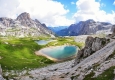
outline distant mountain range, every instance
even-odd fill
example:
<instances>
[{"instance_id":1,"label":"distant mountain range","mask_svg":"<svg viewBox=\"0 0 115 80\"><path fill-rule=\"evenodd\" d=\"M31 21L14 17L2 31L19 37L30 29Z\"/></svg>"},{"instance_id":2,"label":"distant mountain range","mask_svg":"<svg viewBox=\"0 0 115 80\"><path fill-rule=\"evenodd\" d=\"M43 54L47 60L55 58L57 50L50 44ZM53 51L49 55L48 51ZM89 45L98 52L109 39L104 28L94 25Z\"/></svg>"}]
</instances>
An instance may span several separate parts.
<instances>
[{"instance_id":1,"label":"distant mountain range","mask_svg":"<svg viewBox=\"0 0 115 80\"><path fill-rule=\"evenodd\" d=\"M61 26L57 27L48 27L49 29L56 33L61 30L64 29L68 28L68 26Z\"/></svg>"},{"instance_id":2,"label":"distant mountain range","mask_svg":"<svg viewBox=\"0 0 115 80\"><path fill-rule=\"evenodd\" d=\"M41 24L37 19L33 20L31 19L29 13L23 12L25 13L20 14L16 19L14 19L3 17L0 18L0 36L12 36L21 37L36 36L43 36L41 35L48 36L54 36L54 34L51 30L47 28L45 24Z\"/></svg>"},{"instance_id":3,"label":"distant mountain range","mask_svg":"<svg viewBox=\"0 0 115 80\"><path fill-rule=\"evenodd\" d=\"M61 30L57 32L57 35L62 36L70 36L85 35L93 34L102 33L109 34L111 32L112 24L107 22L97 22L91 19L84 21L80 21L80 22L75 24L71 24L68 28L64 29Z\"/></svg>"}]
</instances>

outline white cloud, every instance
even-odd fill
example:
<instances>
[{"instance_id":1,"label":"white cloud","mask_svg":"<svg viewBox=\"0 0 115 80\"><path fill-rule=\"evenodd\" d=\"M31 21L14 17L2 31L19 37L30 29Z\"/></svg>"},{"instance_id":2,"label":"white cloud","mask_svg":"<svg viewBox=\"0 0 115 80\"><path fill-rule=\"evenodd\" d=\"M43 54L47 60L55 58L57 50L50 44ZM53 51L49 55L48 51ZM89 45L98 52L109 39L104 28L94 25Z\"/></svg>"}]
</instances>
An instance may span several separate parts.
<instances>
[{"instance_id":1,"label":"white cloud","mask_svg":"<svg viewBox=\"0 0 115 80\"><path fill-rule=\"evenodd\" d=\"M67 26L71 24L72 22L73 24L73 20L71 20L67 19L65 15L70 11L66 9L65 9L63 4L62 4L59 2L51 0L33 0L35 1L31 0L0 0L0 16L2 16L3 18L3 16L7 17L16 18L16 16L23 12L27 12L30 13L30 14L33 19L37 18L39 20L44 23L46 23L47 26Z\"/></svg>"},{"instance_id":2,"label":"white cloud","mask_svg":"<svg viewBox=\"0 0 115 80\"><path fill-rule=\"evenodd\" d=\"M19 2L16 0L0 0L0 17L9 17L13 18L16 17L16 16L17 12L16 14L17 6L19 6ZM14 4L13 5L13 3L14 3Z\"/></svg>"},{"instance_id":3,"label":"white cloud","mask_svg":"<svg viewBox=\"0 0 115 80\"><path fill-rule=\"evenodd\" d=\"M114 6L115 4L115 0L113 4Z\"/></svg>"},{"instance_id":4,"label":"white cloud","mask_svg":"<svg viewBox=\"0 0 115 80\"><path fill-rule=\"evenodd\" d=\"M71 2L71 4L75 4L75 2Z\"/></svg>"},{"instance_id":5,"label":"white cloud","mask_svg":"<svg viewBox=\"0 0 115 80\"><path fill-rule=\"evenodd\" d=\"M101 0L98 1L101 2Z\"/></svg>"},{"instance_id":6,"label":"white cloud","mask_svg":"<svg viewBox=\"0 0 115 80\"><path fill-rule=\"evenodd\" d=\"M106 4L102 3L101 2L101 7L106 7Z\"/></svg>"},{"instance_id":7,"label":"white cloud","mask_svg":"<svg viewBox=\"0 0 115 80\"><path fill-rule=\"evenodd\" d=\"M108 22L115 23L115 13L114 12L111 14L106 13L104 10L100 10L101 4L100 3L95 1L96 0L78 0L76 3L76 5L78 9L78 10L73 16L76 20L76 22L82 21L83 19L83 21L89 19L94 19L96 21L102 21L106 22L107 21Z\"/></svg>"}]
</instances>

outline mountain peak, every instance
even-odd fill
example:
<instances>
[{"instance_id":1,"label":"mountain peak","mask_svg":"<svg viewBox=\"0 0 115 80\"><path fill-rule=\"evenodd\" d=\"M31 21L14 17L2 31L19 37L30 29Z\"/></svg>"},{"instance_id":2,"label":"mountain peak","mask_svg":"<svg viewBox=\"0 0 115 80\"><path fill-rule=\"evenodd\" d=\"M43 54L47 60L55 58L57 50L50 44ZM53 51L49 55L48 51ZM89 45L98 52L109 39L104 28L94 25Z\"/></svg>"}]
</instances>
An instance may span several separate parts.
<instances>
[{"instance_id":1,"label":"mountain peak","mask_svg":"<svg viewBox=\"0 0 115 80\"><path fill-rule=\"evenodd\" d=\"M23 20L30 20L31 18L30 19L30 14L26 12L22 13L18 16L16 20L20 20L18 21Z\"/></svg>"},{"instance_id":2,"label":"mountain peak","mask_svg":"<svg viewBox=\"0 0 115 80\"><path fill-rule=\"evenodd\" d=\"M16 20L22 22L20 23L24 26L29 26L29 27L34 25L36 23L30 18L30 14L26 12L22 13L18 16Z\"/></svg>"},{"instance_id":3,"label":"mountain peak","mask_svg":"<svg viewBox=\"0 0 115 80\"><path fill-rule=\"evenodd\" d=\"M96 22L92 19L88 19L88 20L85 21L87 22Z\"/></svg>"}]
</instances>

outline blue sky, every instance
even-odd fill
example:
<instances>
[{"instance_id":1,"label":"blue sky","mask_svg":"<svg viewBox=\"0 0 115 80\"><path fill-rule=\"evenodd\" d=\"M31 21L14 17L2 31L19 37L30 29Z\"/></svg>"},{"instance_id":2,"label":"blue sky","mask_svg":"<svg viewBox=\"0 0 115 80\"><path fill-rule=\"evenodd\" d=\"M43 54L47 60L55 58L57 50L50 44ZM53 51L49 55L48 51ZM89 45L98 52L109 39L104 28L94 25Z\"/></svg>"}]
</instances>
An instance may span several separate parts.
<instances>
[{"instance_id":1,"label":"blue sky","mask_svg":"<svg viewBox=\"0 0 115 80\"><path fill-rule=\"evenodd\" d=\"M77 11L76 2L78 0L54 0L60 2L65 6L65 9L69 9L70 12L67 14L67 16L70 20L71 19L73 14Z\"/></svg>"},{"instance_id":2,"label":"blue sky","mask_svg":"<svg viewBox=\"0 0 115 80\"><path fill-rule=\"evenodd\" d=\"M115 5L113 5L114 1L115 0L102 0L100 1L101 5L102 3L106 6L104 6L100 8L108 13L112 13L112 9L113 10L115 11ZM95 0L98 1L100 0Z\"/></svg>"},{"instance_id":3,"label":"blue sky","mask_svg":"<svg viewBox=\"0 0 115 80\"><path fill-rule=\"evenodd\" d=\"M25 12L29 13L31 18L34 19L38 19L41 23L45 23L48 26L54 27L63 26L68 26L74 23L76 23L80 21L84 21L90 19L92 19L96 21L107 22L111 22L109 23L115 24L115 0L0 0L0 17L7 17L11 18L16 19L17 16L24 12Z\"/></svg>"},{"instance_id":4,"label":"blue sky","mask_svg":"<svg viewBox=\"0 0 115 80\"><path fill-rule=\"evenodd\" d=\"M65 7L67 10L68 8L70 12L66 15L69 19L71 19L73 14L76 13L77 10L76 3L78 0L53 0L56 1L61 2ZM115 0L95 0L95 1L100 3L101 5L100 9L103 10L108 13L112 13L112 10L115 11L115 5L113 5L114 1Z\"/></svg>"}]
</instances>

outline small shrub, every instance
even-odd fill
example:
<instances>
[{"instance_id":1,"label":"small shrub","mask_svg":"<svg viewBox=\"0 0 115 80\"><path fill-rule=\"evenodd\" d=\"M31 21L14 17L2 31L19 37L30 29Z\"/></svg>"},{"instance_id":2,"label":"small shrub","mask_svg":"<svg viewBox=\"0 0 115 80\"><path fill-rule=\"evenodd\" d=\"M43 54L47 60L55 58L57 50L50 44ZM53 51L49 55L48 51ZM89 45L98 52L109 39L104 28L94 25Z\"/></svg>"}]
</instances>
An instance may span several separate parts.
<instances>
[{"instance_id":1,"label":"small shrub","mask_svg":"<svg viewBox=\"0 0 115 80\"><path fill-rule=\"evenodd\" d=\"M93 78L91 77L93 77L95 73L93 72L89 73L91 74L86 75L84 79L82 80L93 80Z\"/></svg>"},{"instance_id":2,"label":"small shrub","mask_svg":"<svg viewBox=\"0 0 115 80\"><path fill-rule=\"evenodd\" d=\"M105 43L107 42L103 40L101 43L103 45L107 44Z\"/></svg>"}]
</instances>

